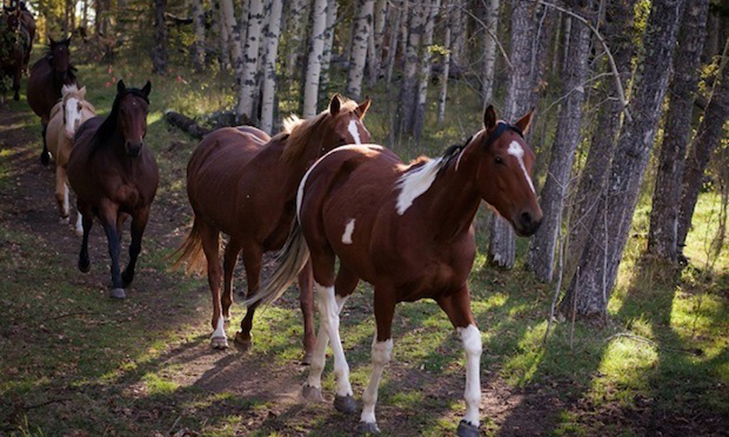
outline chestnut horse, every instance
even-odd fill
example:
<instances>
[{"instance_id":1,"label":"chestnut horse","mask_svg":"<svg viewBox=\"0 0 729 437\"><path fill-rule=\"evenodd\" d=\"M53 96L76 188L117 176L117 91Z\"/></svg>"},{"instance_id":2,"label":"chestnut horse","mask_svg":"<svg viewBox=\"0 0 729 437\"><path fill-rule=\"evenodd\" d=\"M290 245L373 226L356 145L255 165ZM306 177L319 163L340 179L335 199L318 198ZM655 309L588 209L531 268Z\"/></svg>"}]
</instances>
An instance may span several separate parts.
<instances>
[{"instance_id":1,"label":"chestnut horse","mask_svg":"<svg viewBox=\"0 0 729 437\"><path fill-rule=\"evenodd\" d=\"M228 347L224 326L224 320L229 320L232 298L232 278L238 255L242 251L248 286L248 297L254 296L258 288L263 252L281 249L286 240L294 220L294 207L297 187L302 177L311 164L324 153L340 145L370 141L370 136L362 121L370 104L369 98L359 105L334 95L327 110L308 120L300 120L294 117L284 122L285 131L271 138L260 130L250 127L224 128L207 135L190 157L187 172L187 189L194 216L193 227L179 250L183 252L176 265L186 262L188 271L203 271L206 265L213 306L211 345L215 348ZM313 297L310 269L306 269L299 277L301 292L301 306L305 323L304 345L306 354L303 362L308 362L314 342ZM252 322L257 304L249 306L234 340L242 347L250 346ZM224 293L220 296L221 271L219 249L219 236L221 232L230 236L224 255Z\"/></svg>"},{"instance_id":2,"label":"chestnut horse","mask_svg":"<svg viewBox=\"0 0 729 437\"><path fill-rule=\"evenodd\" d=\"M70 221L69 194L66 166L73 147L74 136L80 125L97 114L92 104L85 100L86 88L84 87L79 90L75 85L64 86L62 90L62 100L57 103L51 111L50 119L46 133L46 141L49 151L53 155L56 167L56 198L59 210L60 222L65 225ZM83 235L81 214L78 214L76 225L76 234Z\"/></svg>"},{"instance_id":3,"label":"chestnut horse","mask_svg":"<svg viewBox=\"0 0 729 437\"><path fill-rule=\"evenodd\" d=\"M19 92L21 78L24 67L24 62L32 45L32 38L24 22L23 11L18 3L12 7L3 6L3 14L0 20L0 82L6 77L12 77L13 100L18 101L20 98ZM3 89L1 98L3 105L5 102L5 89Z\"/></svg>"},{"instance_id":4,"label":"chestnut horse","mask_svg":"<svg viewBox=\"0 0 729 437\"><path fill-rule=\"evenodd\" d=\"M149 217L150 207L155 196L159 178L157 163L151 152L144 142L147 131L147 120L151 82L147 82L143 89L129 88L120 80L117 85L117 94L110 113L106 118L96 117L89 120L80 127L75 135L74 146L68 161L67 168L70 185L76 194L78 209L83 216L83 237L78 266L82 272L89 272L88 238L92 225L93 214L98 217L106 233L111 260L112 298L126 298L124 287L133 281L137 259L141 249L141 241ZM129 262L124 272L120 272L121 235L124 221L128 216L132 217Z\"/></svg>"},{"instance_id":5,"label":"chestnut horse","mask_svg":"<svg viewBox=\"0 0 729 437\"><path fill-rule=\"evenodd\" d=\"M32 110L40 117L43 128L43 151L40 159L44 165L49 163L49 153L45 142L46 130L50 117L50 111L61 97L62 86L76 84L75 68L70 63L70 48L71 37L57 42L50 38L49 51L31 67L30 76L28 80L27 97L28 103Z\"/></svg>"},{"instance_id":6,"label":"chestnut horse","mask_svg":"<svg viewBox=\"0 0 729 437\"><path fill-rule=\"evenodd\" d=\"M431 298L438 303L460 335L467 357L465 400L466 414L458 428L458 436L475 436L479 434L480 375L481 337L470 308L470 295L467 280L477 251L472 223L482 198L512 224L520 236L532 235L539 227L542 217L530 177L534 155L521 136L530 123L530 112L512 126L497 119L491 105L484 113L484 127L462 146L451 147L443 157L434 160L420 159L407 166L392 152L377 145L346 146L333 150L313 165L299 186L297 202L299 228L293 230L282 255L282 262L254 300L270 303L284 292L297 272L310 260L317 292L321 323L308 380L304 387L304 397L310 400L321 400L321 379L327 343L331 339L337 385L334 406L341 411L352 412L356 409L349 380L349 371L339 335L339 313L361 278L374 285L374 306L376 332L372 347L373 368L369 385L363 395L364 404L360 425L365 432L378 432L374 411L380 378L392 351L391 327L395 306L399 302ZM335 257L341 262L335 277Z\"/></svg>"}]
</instances>

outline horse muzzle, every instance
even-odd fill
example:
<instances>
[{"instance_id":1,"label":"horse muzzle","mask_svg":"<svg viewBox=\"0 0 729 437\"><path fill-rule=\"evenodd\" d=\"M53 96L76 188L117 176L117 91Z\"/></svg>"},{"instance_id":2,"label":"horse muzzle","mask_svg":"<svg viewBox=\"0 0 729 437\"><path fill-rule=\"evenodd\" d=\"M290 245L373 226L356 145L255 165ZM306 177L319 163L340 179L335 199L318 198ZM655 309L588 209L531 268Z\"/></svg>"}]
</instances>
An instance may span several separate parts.
<instances>
[{"instance_id":1,"label":"horse muzzle","mask_svg":"<svg viewBox=\"0 0 729 437\"><path fill-rule=\"evenodd\" d=\"M515 231L519 236L526 237L530 236L537 232L542 222L542 214L540 210L536 214L529 211L524 211L516 217L516 219L512 221Z\"/></svg>"},{"instance_id":2,"label":"horse muzzle","mask_svg":"<svg viewBox=\"0 0 729 437\"><path fill-rule=\"evenodd\" d=\"M126 143L125 141L125 148L128 155L133 157L137 157L141 155L144 145L144 143L140 141L136 142L127 141Z\"/></svg>"}]
</instances>

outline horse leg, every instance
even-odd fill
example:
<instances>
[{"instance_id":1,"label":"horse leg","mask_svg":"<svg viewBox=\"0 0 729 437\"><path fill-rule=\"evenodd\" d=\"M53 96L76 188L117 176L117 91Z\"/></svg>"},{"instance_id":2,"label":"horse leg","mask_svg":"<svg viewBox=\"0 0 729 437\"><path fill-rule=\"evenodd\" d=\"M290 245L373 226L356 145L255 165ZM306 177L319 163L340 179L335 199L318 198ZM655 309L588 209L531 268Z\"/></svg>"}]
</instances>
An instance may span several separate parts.
<instances>
[{"instance_id":1,"label":"horse leg","mask_svg":"<svg viewBox=\"0 0 729 437\"><path fill-rule=\"evenodd\" d=\"M60 223L67 224L69 220L69 197L68 188L66 184L66 171L60 166L56 166L56 198L59 210Z\"/></svg>"},{"instance_id":2,"label":"horse leg","mask_svg":"<svg viewBox=\"0 0 729 437\"><path fill-rule=\"evenodd\" d=\"M13 84L14 95L13 99L16 101L20 100L19 94L20 86L21 75L22 71L22 67L20 67L15 69L14 73Z\"/></svg>"},{"instance_id":3,"label":"horse leg","mask_svg":"<svg viewBox=\"0 0 729 437\"><path fill-rule=\"evenodd\" d=\"M251 299L258 291L260 275L262 252L261 247L255 243L253 244L246 244L243 253L243 260L246 273L248 293L246 298ZM241 323L241 331L236 333L235 340L236 344L245 350L251 345L251 330L255 311L260 302L256 302L248 307L245 315Z\"/></svg>"},{"instance_id":4,"label":"horse leg","mask_svg":"<svg viewBox=\"0 0 729 437\"><path fill-rule=\"evenodd\" d=\"M313 276L310 262L308 262L298 276L298 281L300 293L300 307L302 312L304 324L304 337L303 342L305 353L301 363L307 365L311 363L312 355L314 349L314 345L316 340L314 332L314 306L313 283Z\"/></svg>"},{"instance_id":5,"label":"horse leg","mask_svg":"<svg viewBox=\"0 0 729 437\"><path fill-rule=\"evenodd\" d=\"M241 250L241 245L231 237L225 250L223 267L224 277L224 291L221 299L222 305L222 312L225 323L226 322L230 321L230 308L233 302L233 275L238 256Z\"/></svg>"},{"instance_id":6,"label":"horse leg","mask_svg":"<svg viewBox=\"0 0 729 437\"><path fill-rule=\"evenodd\" d=\"M80 202L77 202L77 207L80 217L82 217L82 231L83 233L82 244L79 256L78 267L81 272L86 273L90 270L90 261L88 251L88 237L93 224L93 217L91 212L91 208L87 205Z\"/></svg>"},{"instance_id":7,"label":"horse leg","mask_svg":"<svg viewBox=\"0 0 729 437\"><path fill-rule=\"evenodd\" d=\"M120 260L121 246L117 226L118 206L109 200L104 200L99 207L101 221L107 237L109 254L111 259L110 270L111 270L112 286L110 297L120 299L126 298L120 267Z\"/></svg>"},{"instance_id":8,"label":"horse leg","mask_svg":"<svg viewBox=\"0 0 729 437\"><path fill-rule=\"evenodd\" d=\"M122 279L125 286L127 286L132 283L135 273L135 268L139 253L141 252L141 244L143 235L148 221L150 208L148 206L138 211L132 218L131 231L131 243L129 249L129 262L122 275ZM121 229L118 230L121 240ZM118 229L120 226L118 223Z\"/></svg>"},{"instance_id":9,"label":"horse leg","mask_svg":"<svg viewBox=\"0 0 729 437\"><path fill-rule=\"evenodd\" d=\"M447 315L460 336L466 353L466 386L464 394L466 405L466 414L460 422L456 434L461 437L474 437L479 436L479 411L481 399L480 374L480 358L482 351L481 335L474 321L470 305L470 293L467 286L463 286L459 291L454 294L437 299L437 302Z\"/></svg>"},{"instance_id":10,"label":"horse leg","mask_svg":"<svg viewBox=\"0 0 729 437\"><path fill-rule=\"evenodd\" d=\"M48 165L48 164L50 160L50 155L48 150L46 141L47 123L43 122L42 123L42 132L43 150L41 156L41 163L44 165Z\"/></svg>"},{"instance_id":11,"label":"horse leg","mask_svg":"<svg viewBox=\"0 0 729 437\"><path fill-rule=\"evenodd\" d=\"M201 220L200 223L200 233L203 249L207 262L207 270L209 287L211 292L213 312L211 324L213 329L211 337L211 346L215 349L224 349L228 347L227 339L224 326L224 321L221 310L220 285L222 273L220 264L219 243L219 231Z\"/></svg>"},{"instance_id":12,"label":"horse leg","mask_svg":"<svg viewBox=\"0 0 729 437\"><path fill-rule=\"evenodd\" d=\"M369 383L363 395L363 408L360 421L360 430L364 433L378 433L375 414L375 406L377 401L379 384L385 367L390 360L393 346L391 335L391 327L396 301L392 298L394 294L385 289L375 289L374 302L374 310L376 321L376 331L372 345L372 370Z\"/></svg>"}]
</instances>

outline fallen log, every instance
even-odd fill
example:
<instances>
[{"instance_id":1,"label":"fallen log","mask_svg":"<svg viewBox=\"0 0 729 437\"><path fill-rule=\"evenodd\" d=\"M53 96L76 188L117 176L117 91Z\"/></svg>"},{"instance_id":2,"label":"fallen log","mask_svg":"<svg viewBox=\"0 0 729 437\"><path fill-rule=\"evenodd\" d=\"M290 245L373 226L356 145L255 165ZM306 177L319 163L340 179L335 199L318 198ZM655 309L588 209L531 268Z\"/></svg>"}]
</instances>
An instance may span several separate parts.
<instances>
[{"instance_id":1,"label":"fallen log","mask_svg":"<svg viewBox=\"0 0 729 437\"><path fill-rule=\"evenodd\" d=\"M164 118L169 124L182 130L195 138L200 139L202 138L212 130L201 126L198 123L184 115L171 110L167 110L164 115Z\"/></svg>"}]
</instances>

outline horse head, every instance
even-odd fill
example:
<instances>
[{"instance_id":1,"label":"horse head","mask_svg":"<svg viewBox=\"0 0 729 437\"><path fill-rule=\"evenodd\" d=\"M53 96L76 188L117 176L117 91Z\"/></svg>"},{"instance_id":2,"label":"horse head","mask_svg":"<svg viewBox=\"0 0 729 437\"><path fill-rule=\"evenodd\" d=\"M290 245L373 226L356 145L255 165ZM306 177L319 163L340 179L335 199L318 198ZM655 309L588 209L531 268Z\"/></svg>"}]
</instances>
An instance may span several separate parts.
<instances>
[{"instance_id":1,"label":"horse head","mask_svg":"<svg viewBox=\"0 0 729 437\"><path fill-rule=\"evenodd\" d=\"M371 103L370 99L366 98L364 102L358 104L352 101L342 99L339 94L335 94L330 101L328 109L328 114L325 119L327 122L321 124L326 127L321 132L322 136L322 144L329 145L333 145L322 151L324 153L336 147L347 144L365 144L371 142L371 137L369 132L362 121Z\"/></svg>"},{"instance_id":2,"label":"horse head","mask_svg":"<svg viewBox=\"0 0 729 437\"><path fill-rule=\"evenodd\" d=\"M136 157L141 155L147 130L147 117L149 110L149 102L148 97L151 90L151 84L149 80L141 90L134 88L127 88L121 79L117 85L118 113L117 125L123 139L126 153L130 156Z\"/></svg>"},{"instance_id":3,"label":"horse head","mask_svg":"<svg viewBox=\"0 0 729 437\"><path fill-rule=\"evenodd\" d=\"M79 90L75 84L70 85L64 85L62 89L63 103L63 118L66 137L72 140L83 119L83 104L86 92L86 87L83 87Z\"/></svg>"},{"instance_id":4,"label":"horse head","mask_svg":"<svg viewBox=\"0 0 729 437\"><path fill-rule=\"evenodd\" d=\"M493 107L489 105L484 114L484 129L477 134L466 147L478 147L477 151L480 155L477 173L478 186L482 198L494 208L500 215L511 223L518 235L527 236L534 234L541 224L542 214L531 177L535 156L523 137L530 124L532 111L526 114L513 125L497 119Z\"/></svg>"},{"instance_id":5,"label":"horse head","mask_svg":"<svg viewBox=\"0 0 729 437\"><path fill-rule=\"evenodd\" d=\"M22 9L16 4L14 4L9 7L3 5L3 9L8 30L15 32L20 28Z\"/></svg>"},{"instance_id":6,"label":"horse head","mask_svg":"<svg viewBox=\"0 0 729 437\"><path fill-rule=\"evenodd\" d=\"M69 70L71 69L70 62L70 48L71 36L60 41L56 41L50 38L50 44L51 62L56 79L60 81L65 81L69 74Z\"/></svg>"}]
</instances>

